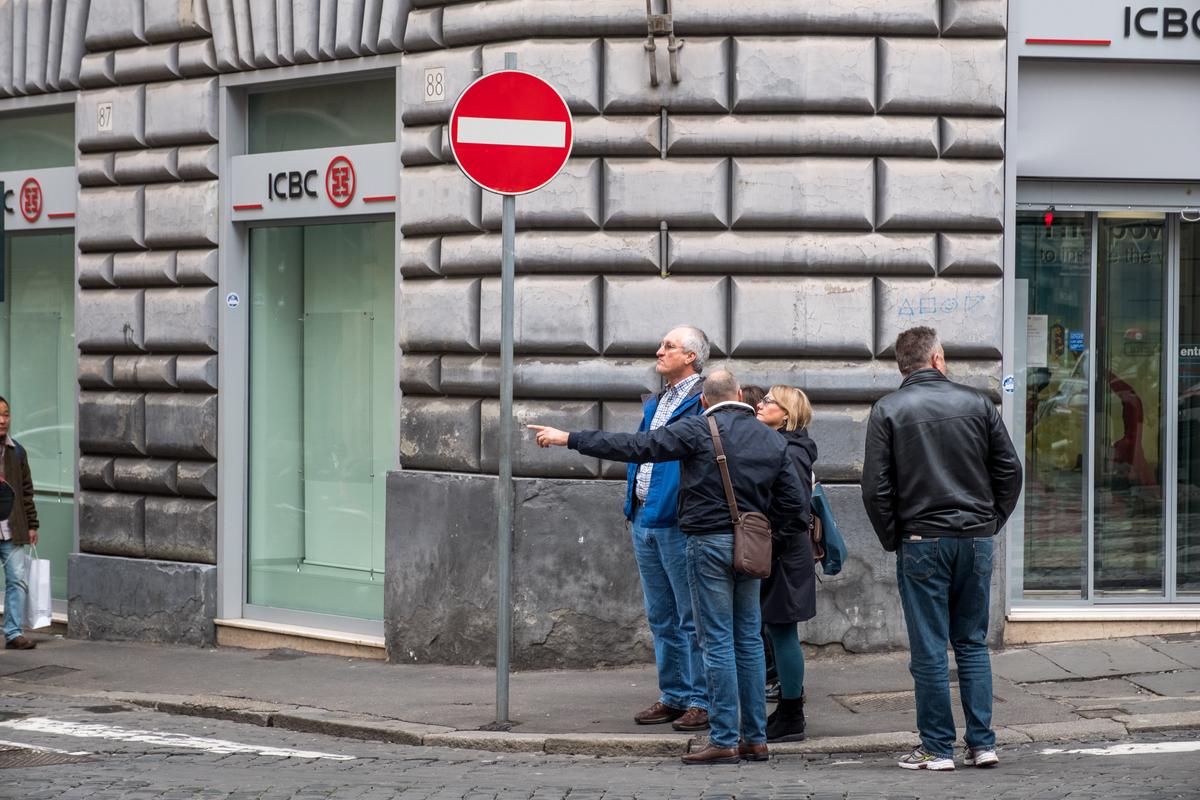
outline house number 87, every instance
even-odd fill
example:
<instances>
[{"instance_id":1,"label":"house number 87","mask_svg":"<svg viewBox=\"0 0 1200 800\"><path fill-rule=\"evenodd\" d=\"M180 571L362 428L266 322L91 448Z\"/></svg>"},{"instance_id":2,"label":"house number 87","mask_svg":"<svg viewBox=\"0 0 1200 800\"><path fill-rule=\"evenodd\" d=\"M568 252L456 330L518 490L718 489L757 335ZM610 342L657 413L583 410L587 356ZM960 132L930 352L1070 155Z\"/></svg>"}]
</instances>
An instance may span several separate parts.
<instances>
[{"instance_id":1,"label":"house number 87","mask_svg":"<svg viewBox=\"0 0 1200 800\"><path fill-rule=\"evenodd\" d=\"M113 128L113 115L112 102L103 102L97 104L96 111L96 126L97 132L111 132Z\"/></svg>"}]
</instances>

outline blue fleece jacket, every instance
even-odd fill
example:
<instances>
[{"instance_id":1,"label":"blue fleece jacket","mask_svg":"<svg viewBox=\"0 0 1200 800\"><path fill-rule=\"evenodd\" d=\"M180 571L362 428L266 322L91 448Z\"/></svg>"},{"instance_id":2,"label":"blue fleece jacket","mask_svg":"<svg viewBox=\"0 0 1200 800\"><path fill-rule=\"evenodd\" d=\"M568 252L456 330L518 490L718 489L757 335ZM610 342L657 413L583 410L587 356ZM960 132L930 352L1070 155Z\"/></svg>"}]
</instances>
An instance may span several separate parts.
<instances>
[{"instance_id":1,"label":"blue fleece jacket","mask_svg":"<svg viewBox=\"0 0 1200 800\"><path fill-rule=\"evenodd\" d=\"M678 461L656 463L653 469L641 521L647 527L672 527L678 525L678 499L680 483L680 469ZM681 418L702 413L701 400L703 385L703 380L698 382L675 410L666 424L670 424ZM636 478L638 464L630 463L627 470L627 488L624 512L628 519L633 520ZM645 432L649 430L662 394L658 393L645 398L643 419L638 432Z\"/></svg>"}]
</instances>

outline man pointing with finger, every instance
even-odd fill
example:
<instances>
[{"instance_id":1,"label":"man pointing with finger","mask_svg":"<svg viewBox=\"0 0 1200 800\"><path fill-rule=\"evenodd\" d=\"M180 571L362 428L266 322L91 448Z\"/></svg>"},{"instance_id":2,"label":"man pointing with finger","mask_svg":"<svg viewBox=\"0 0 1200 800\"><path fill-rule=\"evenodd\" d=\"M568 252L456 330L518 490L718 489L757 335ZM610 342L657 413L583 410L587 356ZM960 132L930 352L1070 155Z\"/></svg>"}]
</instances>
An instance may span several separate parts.
<instances>
[{"instance_id":1,"label":"man pointing with finger","mask_svg":"<svg viewBox=\"0 0 1200 800\"><path fill-rule=\"evenodd\" d=\"M702 399L705 417L690 416L666 426L635 434L586 431L571 433L532 424L540 447L567 446L584 454L611 460L658 463L681 460L679 526L686 539L690 592L709 691L709 720L711 731L708 747L681 757L685 764L737 763L741 758L767 761L764 657L760 634L759 580L733 571L733 534L731 516L707 418L715 419L726 455L734 497L740 513L757 512L790 519L807 513L806 493L786 451L786 440L756 419L754 410L742 402L738 382L729 372L717 371L705 381Z\"/></svg>"}]
</instances>

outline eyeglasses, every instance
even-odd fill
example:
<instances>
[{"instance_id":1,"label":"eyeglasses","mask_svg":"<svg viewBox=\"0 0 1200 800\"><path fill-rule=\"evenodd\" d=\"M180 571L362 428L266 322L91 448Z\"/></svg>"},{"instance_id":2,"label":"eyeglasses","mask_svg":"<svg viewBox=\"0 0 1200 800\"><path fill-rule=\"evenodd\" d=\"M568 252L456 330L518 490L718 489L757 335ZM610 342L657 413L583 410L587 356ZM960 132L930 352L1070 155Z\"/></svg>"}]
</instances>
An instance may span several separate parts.
<instances>
[{"instance_id":1,"label":"eyeglasses","mask_svg":"<svg viewBox=\"0 0 1200 800\"><path fill-rule=\"evenodd\" d=\"M769 396L765 396L758 404L759 406L770 405L774 405L779 406L780 404L774 399Z\"/></svg>"}]
</instances>

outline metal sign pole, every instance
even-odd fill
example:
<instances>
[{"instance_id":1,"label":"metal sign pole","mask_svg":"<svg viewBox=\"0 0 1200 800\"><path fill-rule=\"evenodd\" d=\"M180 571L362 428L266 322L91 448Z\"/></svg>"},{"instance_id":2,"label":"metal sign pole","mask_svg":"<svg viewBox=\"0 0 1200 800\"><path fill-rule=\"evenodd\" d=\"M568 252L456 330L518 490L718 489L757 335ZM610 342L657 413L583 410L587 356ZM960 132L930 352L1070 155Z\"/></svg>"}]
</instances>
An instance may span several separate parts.
<instances>
[{"instance_id":1,"label":"metal sign pole","mask_svg":"<svg viewBox=\"0 0 1200 800\"><path fill-rule=\"evenodd\" d=\"M512 466L513 410L513 370L515 267L515 196L504 195L502 211L501 315L501 359L500 382L498 506L498 567L496 687L496 726L509 725L509 675L512 632L511 599L511 569L513 502ZM505 69L516 69L517 54L509 51L505 56Z\"/></svg>"}]
</instances>

